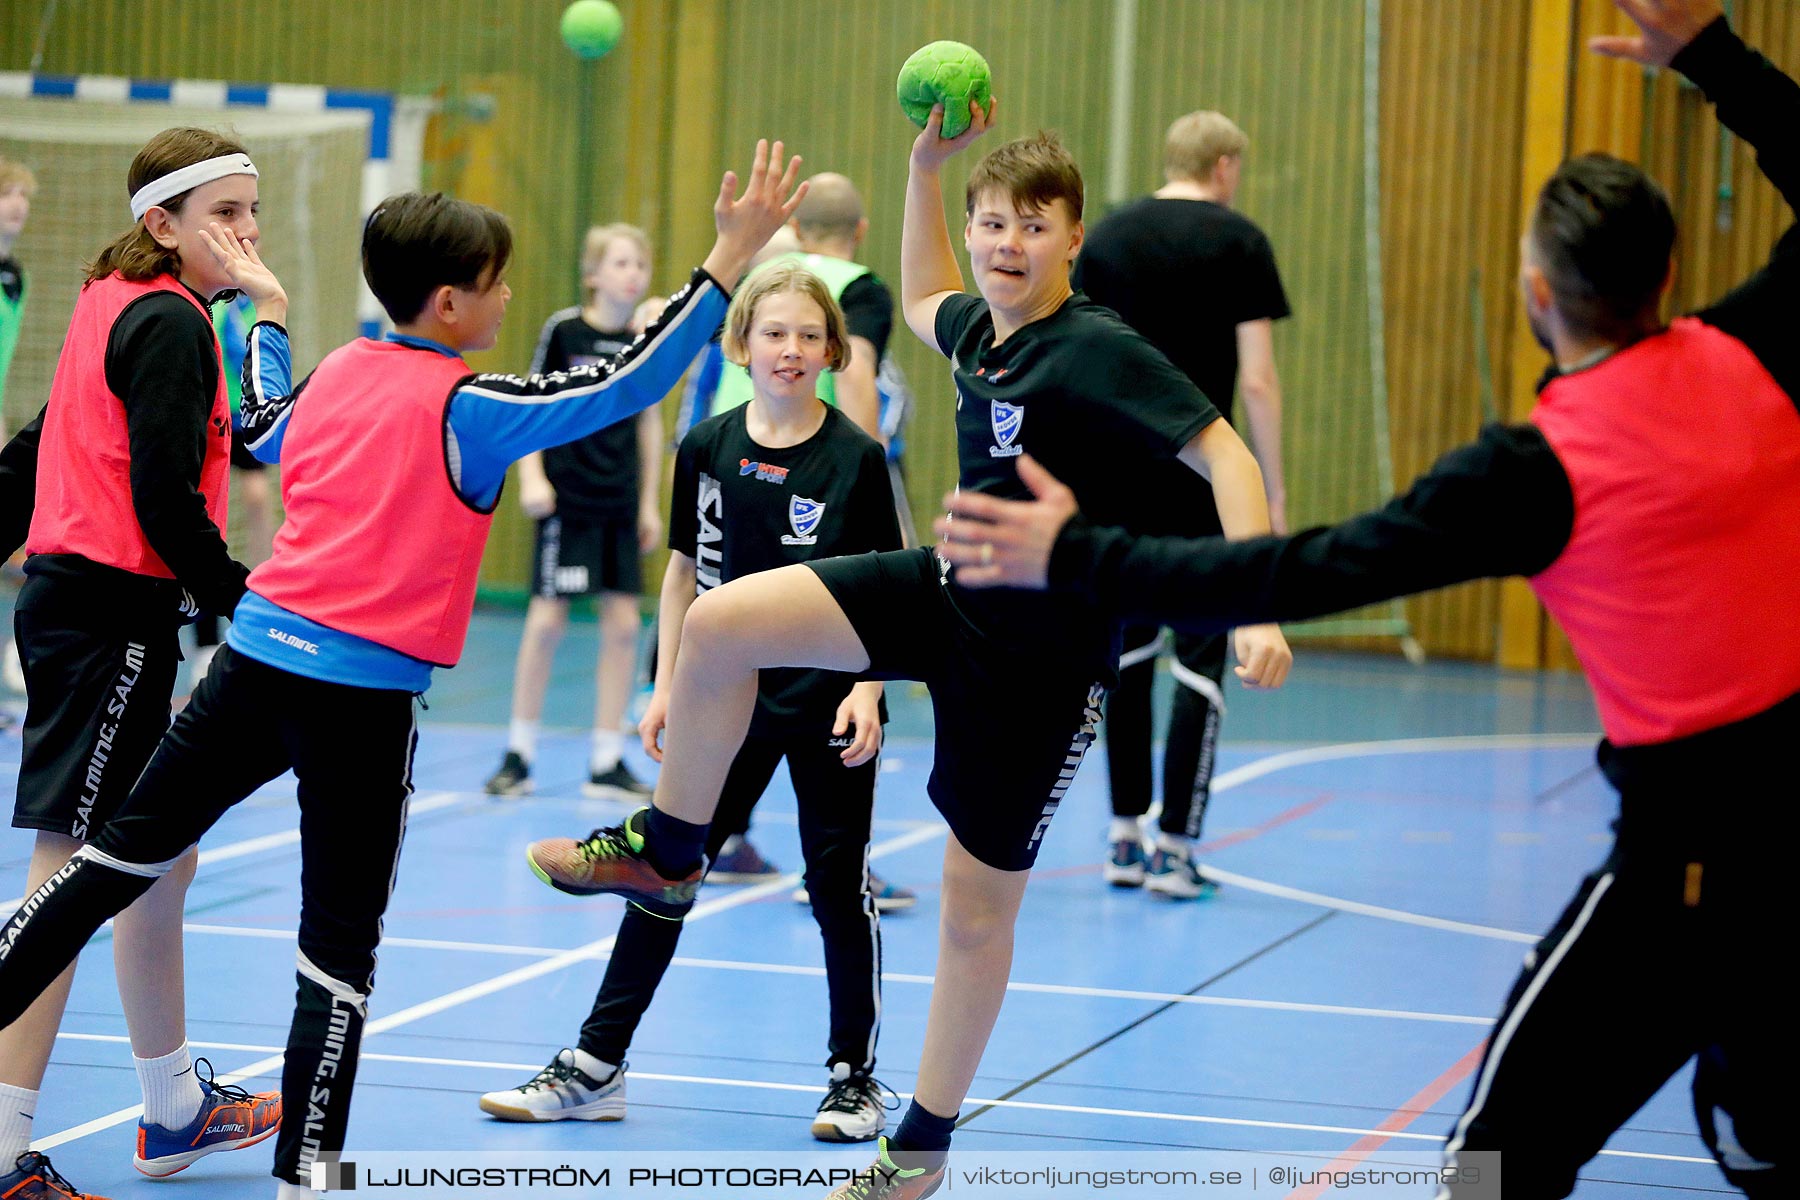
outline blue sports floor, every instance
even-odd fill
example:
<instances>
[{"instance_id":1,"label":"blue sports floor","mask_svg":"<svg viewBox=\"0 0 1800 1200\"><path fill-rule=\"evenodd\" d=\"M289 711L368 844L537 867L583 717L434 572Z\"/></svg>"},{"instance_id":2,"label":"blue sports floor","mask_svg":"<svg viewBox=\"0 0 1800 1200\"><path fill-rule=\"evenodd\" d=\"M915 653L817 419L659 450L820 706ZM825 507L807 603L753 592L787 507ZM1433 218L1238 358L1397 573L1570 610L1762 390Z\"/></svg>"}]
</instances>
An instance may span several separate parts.
<instances>
[{"instance_id":1,"label":"blue sports floor","mask_svg":"<svg viewBox=\"0 0 1800 1200\"><path fill-rule=\"evenodd\" d=\"M1591 765L1596 716L1580 679L1310 652L1302 645L1290 686L1271 696L1232 688L1205 859L1226 884L1215 899L1186 905L1101 883L1107 780L1098 749L1081 771L1051 829L1020 920L1013 986L957 1135L958 1151L1092 1152L1109 1158L1183 1151L1281 1151L1331 1163L1436 1151L1468 1094L1475 1056L1524 952L1603 853L1614 799ZM559 660L536 798L498 802L479 792L502 749L517 616L482 614L463 667L440 674L421 737L412 823L390 912L350 1133L350 1150L543 1151L571 1164L600 1151L659 1151L664 1164L707 1150L805 1151L837 1166L864 1166L869 1147L821 1148L807 1132L823 1084L824 992L816 927L782 884L704 892L670 975L631 1052L630 1115L623 1123L500 1124L476 1110L478 1093L523 1082L575 1036L598 982L620 906L549 891L524 866L527 842L616 820L622 809L579 799L592 697L593 626L576 625ZM191 1041L220 1069L274 1088L291 1007L299 861L291 778L251 798L209 834L189 903L188 974ZM207 1160L169 1182L143 1181L130 1167L138 1093L105 946L87 952L37 1115L39 1143L78 1187L105 1196L268 1197L271 1143ZM944 830L923 793L931 753L926 703L897 684L873 848L881 874L919 889L919 907L883 920L886 974L879 1077L903 1095L913 1084L935 959L936 889ZM1693 1131L1684 1073L1634 1118L1586 1170L1581 1199L1729 1192ZM754 840L777 863L799 865L791 792L781 776L759 810ZM10 830L0 842L0 905L22 891L30 835ZM1544 1096L1543 1121L1581 1103L1585 1081L1572 1075ZM17 730L0 737L0 779L17 772ZM556 1194L526 1187L431 1194ZM1347 1194L1429 1196L1425 1186ZM1316 1195L1263 1182L1259 1195ZM823 1195L818 1188L734 1195Z\"/></svg>"}]
</instances>

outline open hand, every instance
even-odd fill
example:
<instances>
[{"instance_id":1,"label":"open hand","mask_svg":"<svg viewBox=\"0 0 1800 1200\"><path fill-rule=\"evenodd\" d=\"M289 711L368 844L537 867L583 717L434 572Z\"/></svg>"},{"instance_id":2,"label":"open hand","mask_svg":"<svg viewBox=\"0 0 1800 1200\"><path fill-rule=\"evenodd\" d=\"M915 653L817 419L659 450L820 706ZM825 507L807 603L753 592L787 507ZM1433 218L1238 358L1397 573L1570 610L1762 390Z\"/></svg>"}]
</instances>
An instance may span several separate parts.
<instances>
[{"instance_id":1,"label":"open hand","mask_svg":"<svg viewBox=\"0 0 1800 1200\"><path fill-rule=\"evenodd\" d=\"M259 318L285 324L287 298L278 278L262 261L253 242L241 239L234 231L216 221L211 221L199 231L199 237L216 263L237 289L244 293L257 309Z\"/></svg>"},{"instance_id":2,"label":"open hand","mask_svg":"<svg viewBox=\"0 0 1800 1200\"><path fill-rule=\"evenodd\" d=\"M802 160L798 155L784 161L784 143L761 138L757 144L747 185L739 196L737 173L728 170L723 176L714 208L717 241L703 266L728 291L735 287L754 253L791 217L808 190L808 183L798 181Z\"/></svg>"},{"instance_id":3,"label":"open hand","mask_svg":"<svg viewBox=\"0 0 1800 1200\"><path fill-rule=\"evenodd\" d=\"M1029 455L1020 455L1017 466L1018 475L1035 496L1031 501L1011 501L971 491L958 491L945 497L947 513L934 523L939 555L956 567L956 581L967 587L1007 586L1034 589L1045 589L1051 552L1063 527L1078 512L1074 494Z\"/></svg>"},{"instance_id":4,"label":"open hand","mask_svg":"<svg viewBox=\"0 0 1800 1200\"><path fill-rule=\"evenodd\" d=\"M1640 28L1640 36L1605 35L1589 38L1589 49L1601 55L1629 60L1647 66L1664 67L1704 29L1724 13L1719 0L1614 0L1615 5Z\"/></svg>"}]
</instances>

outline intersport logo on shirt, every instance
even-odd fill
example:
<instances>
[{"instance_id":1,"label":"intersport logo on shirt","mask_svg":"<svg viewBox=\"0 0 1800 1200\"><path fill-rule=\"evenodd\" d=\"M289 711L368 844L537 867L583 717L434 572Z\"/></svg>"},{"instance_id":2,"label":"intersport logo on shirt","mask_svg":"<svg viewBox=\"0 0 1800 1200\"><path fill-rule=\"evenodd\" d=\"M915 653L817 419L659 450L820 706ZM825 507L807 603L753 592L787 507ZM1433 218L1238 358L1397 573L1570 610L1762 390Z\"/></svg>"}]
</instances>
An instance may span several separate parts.
<instances>
[{"instance_id":1,"label":"intersport logo on shirt","mask_svg":"<svg viewBox=\"0 0 1800 1200\"><path fill-rule=\"evenodd\" d=\"M740 477L754 475L758 480L781 484L785 483L790 472L789 468L753 461L746 458L739 462Z\"/></svg>"}]
</instances>

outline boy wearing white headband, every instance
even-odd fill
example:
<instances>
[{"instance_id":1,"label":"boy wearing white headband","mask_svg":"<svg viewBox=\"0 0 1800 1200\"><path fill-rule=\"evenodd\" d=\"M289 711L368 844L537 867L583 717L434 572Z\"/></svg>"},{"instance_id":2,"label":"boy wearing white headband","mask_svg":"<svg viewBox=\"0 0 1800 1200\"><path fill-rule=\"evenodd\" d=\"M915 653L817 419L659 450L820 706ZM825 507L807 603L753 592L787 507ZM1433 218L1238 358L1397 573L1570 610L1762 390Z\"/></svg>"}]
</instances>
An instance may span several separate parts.
<instances>
[{"instance_id":1,"label":"boy wearing white headband","mask_svg":"<svg viewBox=\"0 0 1800 1200\"><path fill-rule=\"evenodd\" d=\"M18 642L29 694L13 826L36 830L27 887L51 878L106 825L167 729L178 662L177 629L199 607L230 612L243 592L246 570L230 558L224 540L231 424L222 365L207 306L218 294L242 286L269 320L285 321L286 295L266 268L234 285L210 247L225 228L252 247L256 239L257 171L241 146L209 130L172 129L153 137L132 162L128 178L133 227L96 257L77 302L46 406L0 453L0 558L25 544L27 579L17 605ZM163 880L117 918L114 953L120 992L145 1101L133 1162L145 1175L170 1176L206 1154L254 1144L274 1133L281 1120L281 1097L213 1084L206 1060L192 1061L186 1041L181 919L184 897L197 857L190 846ZM82 1196L29 1147L38 1093L72 981L71 966L0 1039L0 1194L11 1200L66 1200Z\"/></svg>"}]
</instances>

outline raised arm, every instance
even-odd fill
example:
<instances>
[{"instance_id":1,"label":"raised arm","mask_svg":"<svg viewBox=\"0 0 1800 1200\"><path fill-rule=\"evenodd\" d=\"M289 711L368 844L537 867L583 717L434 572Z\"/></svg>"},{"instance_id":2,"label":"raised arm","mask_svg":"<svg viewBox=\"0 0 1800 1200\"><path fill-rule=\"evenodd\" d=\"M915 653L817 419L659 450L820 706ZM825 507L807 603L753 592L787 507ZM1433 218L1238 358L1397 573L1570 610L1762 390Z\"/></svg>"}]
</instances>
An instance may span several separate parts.
<instances>
[{"instance_id":1,"label":"raised arm","mask_svg":"<svg viewBox=\"0 0 1800 1200\"><path fill-rule=\"evenodd\" d=\"M725 172L714 208L717 239L704 262L651 326L619 354L600 363L545 375L480 374L459 385L451 397L448 424L456 445L453 472L460 494L483 505L496 494L508 465L525 454L572 441L639 413L669 392L721 322L729 295L755 253L792 214L808 190L805 182L796 183L802 159L793 156L782 171L783 144L758 141L749 181L740 197L735 172Z\"/></svg>"},{"instance_id":2,"label":"raised arm","mask_svg":"<svg viewBox=\"0 0 1800 1200\"><path fill-rule=\"evenodd\" d=\"M304 386L296 387L291 382L291 351L288 333L281 324L260 319L249 332L242 372L242 395L240 409L234 420L246 447L260 462L278 463L293 403Z\"/></svg>"},{"instance_id":3,"label":"raised arm","mask_svg":"<svg viewBox=\"0 0 1800 1200\"><path fill-rule=\"evenodd\" d=\"M529 453L571 442L643 411L669 392L721 322L727 303L727 291L703 270L697 270L689 284L676 294L660 319L619 354L598 363L541 375L486 374L474 376L457 387L450 402L449 427L458 444L460 492L481 504L497 490L508 465Z\"/></svg>"},{"instance_id":4,"label":"raised arm","mask_svg":"<svg viewBox=\"0 0 1800 1200\"><path fill-rule=\"evenodd\" d=\"M964 133L953 139L942 139L943 106L934 106L926 126L912 145L903 217L901 255L901 309L911 331L928 345L938 349L935 314L946 296L962 292L963 282L945 218L941 184L941 165L991 128L996 102L992 99L985 114L974 100L970 102L971 124Z\"/></svg>"},{"instance_id":5,"label":"raised arm","mask_svg":"<svg viewBox=\"0 0 1800 1200\"><path fill-rule=\"evenodd\" d=\"M1594 49L1653 65L1669 65L1691 79L1715 105L1720 122L1757 150L1757 163L1791 208L1800 211L1800 85L1735 35L1713 0L1665 0L1656 4L1620 4L1640 27L1639 38L1594 39ZM1800 405L1800 342L1793 335L1793 314L1800 311L1800 234L1791 227L1761 269L1697 316L1746 343L1789 395Z\"/></svg>"},{"instance_id":6,"label":"raised arm","mask_svg":"<svg viewBox=\"0 0 1800 1200\"><path fill-rule=\"evenodd\" d=\"M278 278L263 263L254 242L244 240L216 221L199 232L203 245L232 281L249 298L259 318L248 335L242 374L242 401L233 423L253 456L266 463L278 463L291 405L299 391L291 382L291 350L285 326L289 301Z\"/></svg>"}]
</instances>

